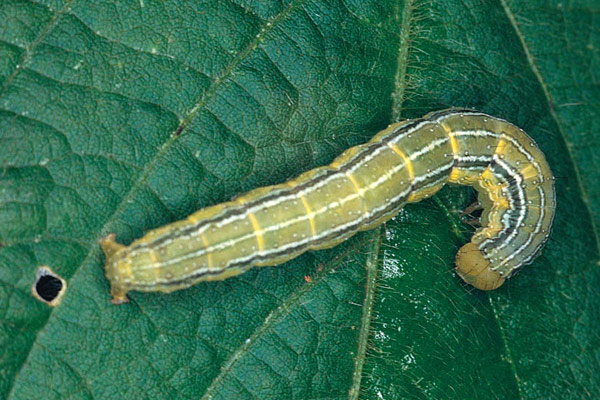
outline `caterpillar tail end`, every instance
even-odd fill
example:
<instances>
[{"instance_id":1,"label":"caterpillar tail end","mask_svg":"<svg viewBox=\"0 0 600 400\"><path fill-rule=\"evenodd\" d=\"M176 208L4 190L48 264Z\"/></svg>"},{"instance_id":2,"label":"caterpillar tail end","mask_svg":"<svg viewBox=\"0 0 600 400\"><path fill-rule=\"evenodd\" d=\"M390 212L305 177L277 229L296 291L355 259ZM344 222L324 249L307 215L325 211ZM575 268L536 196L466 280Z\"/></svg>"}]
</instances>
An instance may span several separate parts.
<instances>
[{"instance_id":1,"label":"caterpillar tail end","mask_svg":"<svg viewBox=\"0 0 600 400\"><path fill-rule=\"evenodd\" d=\"M111 297L112 295L111 303L116 305L126 303L130 300L126 296L128 289L118 284L119 280L117 253L126 247L116 241L116 235L112 233L105 237L100 241L100 245L105 255L106 260L105 273L111 285Z\"/></svg>"},{"instance_id":2,"label":"caterpillar tail end","mask_svg":"<svg viewBox=\"0 0 600 400\"><path fill-rule=\"evenodd\" d=\"M504 282L505 278L495 271L490 268L490 265L476 245L472 243L468 243L459 250L456 256L456 266L458 275L467 283L481 290L493 290L501 286Z\"/></svg>"}]
</instances>

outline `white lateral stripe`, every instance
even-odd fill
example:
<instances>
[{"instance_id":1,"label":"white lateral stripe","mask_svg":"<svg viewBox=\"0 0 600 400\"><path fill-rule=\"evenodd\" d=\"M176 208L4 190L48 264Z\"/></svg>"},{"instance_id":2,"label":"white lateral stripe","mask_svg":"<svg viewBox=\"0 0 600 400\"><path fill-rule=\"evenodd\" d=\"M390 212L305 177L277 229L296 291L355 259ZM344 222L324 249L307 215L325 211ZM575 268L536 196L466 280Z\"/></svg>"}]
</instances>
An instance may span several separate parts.
<instances>
[{"instance_id":1,"label":"white lateral stripe","mask_svg":"<svg viewBox=\"0 0 600 400\"><path fill-rule=\"evenodd\" d=\"M390 204L386 204L373 210L368 214L363 214L357 220L353 220L329 230L325 230L315 237L309 237L293 242L287 244L271 251L255 252L245 257L237 259L230 260L229 264L236 264L253 258L258 256L265 257L272 253L279 252L291 248L304 245L312 241L317 241L333 233L339 232L354 224L359 224L386 208ZM251 233L230 241L213 246L201 249L196 252L187 254L160 264L161 267L184 261L190 259L202 256L203 254L217 250L221 250L230 245L234 245L244 240L251 238L255 233ZM424 181L446 169L452 168L452 162L425 175L415 178L415 182L419 182ZM297 218L293 221L287 221L281 224L276 224L269 227L268 230L273 231L278 229L283 226L288 226L292 223L300 222L308 217L305 214ZM388 202L392 204L408 194L412 189L410 185L408 188L392 199ZM357 198L358 194L354 193L344 198L347 202L351 198ZM325 206L317 211L322 212L330 206ZM198 271L193 271L193 274L198 273Z\"/></svg>"},{"instance_id":2,"label":"white lateral stripe","mask_svg":"<svg viewBox=\"0 0 600 400\"><path fill-rule=\"evenodd\" d=\"M299 195L304 195L320 188L335 179L341 178L344 174L340 171L321 181L297 193L284 194L276 199L266 202L261 202L241 214L233 216L217 223L214 227L219 228L234 221L246 218L248 213L258 213L264 209L270 208L290 199L294 199ZM433 121L425 120L400 135L393 131L379 140L384 140L393 137L395 142L417 130L422 128L425 124L437 123L450 115L445 115ZM388 146L381 146L370 155L360 162L356 163L349 170L350 174L363 165L369 162L383 151L387 150ZM184 237L191 238L203 233L209 228L209 223L193 233ZM167 240L155 247L161 248L171 244L174 240ZM139 252L149 251L144 247L131 252L133 256ZM361 152L355 155L353 160L360 156ZM318 175L313 178L315 180L322 175ZM218 214L212 218L219 218ZM367 150L366 146L363 151ZM402 129L401 125L398 129ZM352 163L351 159L348 163ZM446 137L444 141L448 140Z\"/></svg>"}]
</instances>

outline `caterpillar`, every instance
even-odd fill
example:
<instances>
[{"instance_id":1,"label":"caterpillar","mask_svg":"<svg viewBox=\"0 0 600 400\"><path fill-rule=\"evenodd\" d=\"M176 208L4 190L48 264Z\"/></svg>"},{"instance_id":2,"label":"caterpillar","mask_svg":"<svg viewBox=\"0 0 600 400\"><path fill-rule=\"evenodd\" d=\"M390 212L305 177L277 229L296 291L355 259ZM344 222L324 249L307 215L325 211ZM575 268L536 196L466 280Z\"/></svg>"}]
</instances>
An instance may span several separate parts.
<instances>
[{"instance_id":1,"label":"caterpillar","mask_svg":"<svg viewBox=\"0 0 600 400\"><path fill-rule=\"evenodd\" d=\"M535 143L525 132L507 121L471 110L450 109L431 113L420 119L407 120L390 125L367 143L347 149L329 165L313 169L285 183L253 190L230 201L201 209L185 219L150 231L127 246L117 243L114 232L100 242L106 257L106 275L111 285L112 302L116 304L126 302L128 291L154 291L169 292L188 287L201 281L222 280L239 274L255 266L270 266L282 263L307 251L332 247L360 231L371 229L396 215L406 203L417 202L434 194L446 183L474 186L482 206L481 225L467 244L460 248L456 256L456 272L466 282L481 290L496 289L521 266L531 262L548 238L555 211L554 178L544 156Z\"/></svg>"}]
</instances>

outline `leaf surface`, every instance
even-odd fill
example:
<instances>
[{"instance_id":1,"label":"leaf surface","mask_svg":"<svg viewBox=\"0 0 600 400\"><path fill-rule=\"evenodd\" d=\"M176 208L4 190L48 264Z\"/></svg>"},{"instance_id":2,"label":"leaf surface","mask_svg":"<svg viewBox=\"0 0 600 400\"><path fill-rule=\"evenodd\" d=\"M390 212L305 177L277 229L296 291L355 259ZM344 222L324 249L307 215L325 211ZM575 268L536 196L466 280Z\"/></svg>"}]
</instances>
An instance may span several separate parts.
<instances>
[{"instance_id":1,"label":"leaf surface","mask_svg":"<svg viewBox=\"0 0 600 400\"><path fill-rule=\"evenodd\" d=\"M594 398L600 396L600 310L598 148L600 12L595 1L561 2L503 0L499 2L257 1L44 1L5 0L0 5L0 300L4 312L0 325L0 397L12 399L197 398L209 399L292 398L436 398ZM130 304L111 306L98 240L112 231L126 244L149 230L256 187L277 183L329 162L348 147L366 141L389 123L451 106L476 108L520 125L540 144L557 179L557 215L551 240L539 258L496 292L484 293L467 288L453 273L454 254L471 235L459 213L475 199L469 188L446 188L432 199L405 208L395 219L329 250L308 253L279 267L257 269L226 281L205 283L169 295L132 293ZM48 265L69 283L61 305L52 309L34 299L29 291L39 265Z\"/></svg>"}]
</instances>

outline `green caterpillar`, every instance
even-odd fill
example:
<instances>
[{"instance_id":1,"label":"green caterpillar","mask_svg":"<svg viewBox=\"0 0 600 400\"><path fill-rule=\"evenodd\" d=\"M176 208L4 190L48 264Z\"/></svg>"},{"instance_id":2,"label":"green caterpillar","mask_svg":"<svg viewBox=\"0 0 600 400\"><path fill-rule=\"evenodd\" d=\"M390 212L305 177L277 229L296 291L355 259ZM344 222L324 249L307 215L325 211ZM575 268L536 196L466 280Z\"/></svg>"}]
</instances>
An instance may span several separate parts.
<instances>
[{"instance_id":1,"label":"green caterpillar","mask_svg":"<svg viewBox=\"0 0 600 400\"><path fill-rule=\"evenodd\" d=\"M476 111L451 109L431 113L420 119L403 121L389 126L367 143L348 149L329 165L309 171L285 183L253 190L230 201L200 210L185 219L151 231L128 246L115 242L115 234L109 235L100 242L106 257L106 275L111 284L111 293L115 304L126 302L129 290L169 292L188 287L200 281L220 280L237 275L254 266L269 266L282 263L307 251L332 247L358 232L370 229L393 217L406 203L419 201L434 194L446 183L470 185L476 189L483 207L482 224L469 243L460 249L456 258L457 272L466 282L482 290L496 289L519 267L532 261L548 237L555 211L554 179L544 156L532 139L517 127L506 121Z\"/></svg>"}]
</instances>

